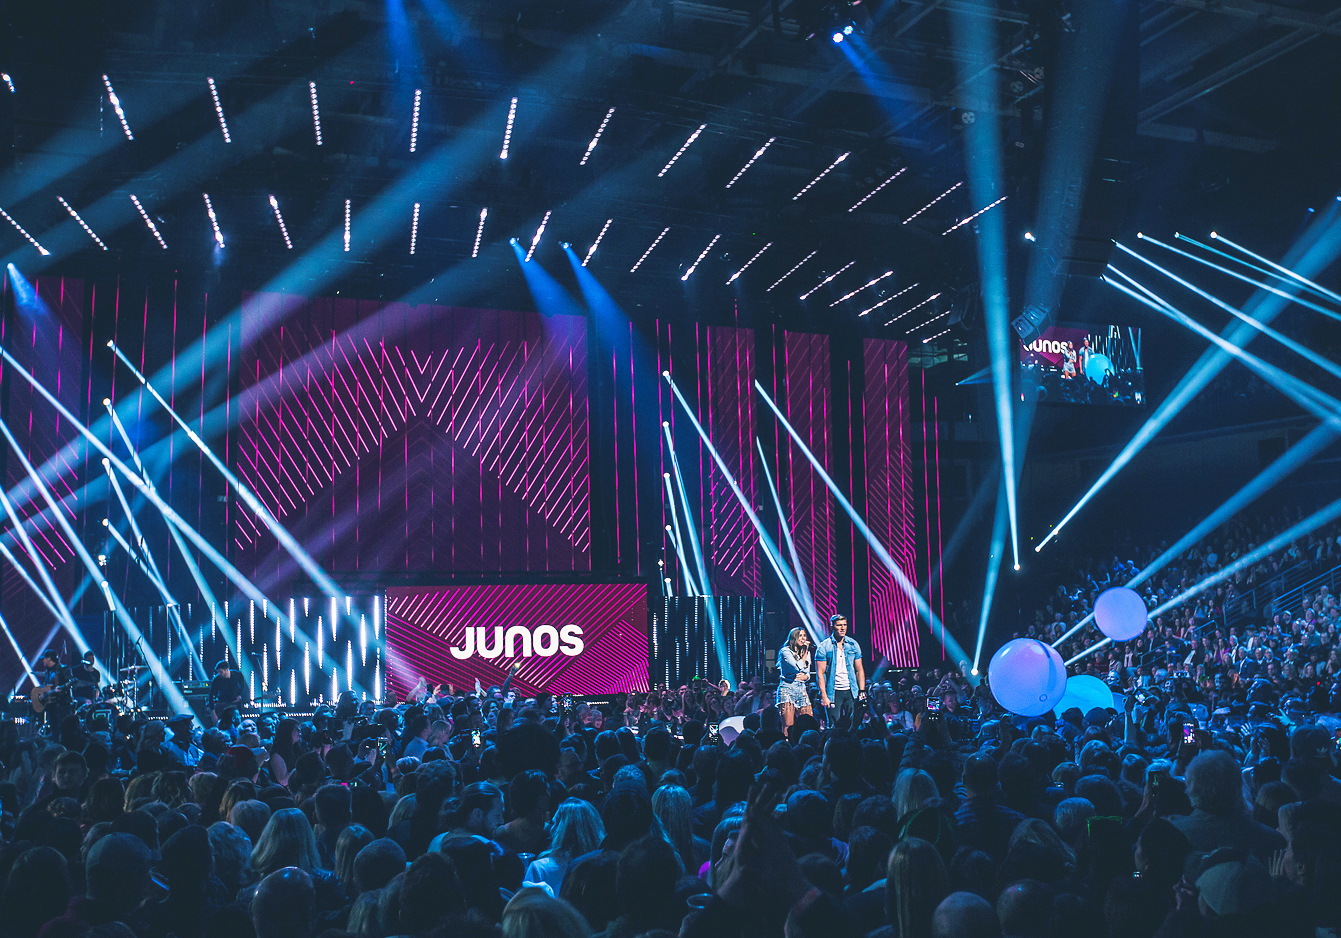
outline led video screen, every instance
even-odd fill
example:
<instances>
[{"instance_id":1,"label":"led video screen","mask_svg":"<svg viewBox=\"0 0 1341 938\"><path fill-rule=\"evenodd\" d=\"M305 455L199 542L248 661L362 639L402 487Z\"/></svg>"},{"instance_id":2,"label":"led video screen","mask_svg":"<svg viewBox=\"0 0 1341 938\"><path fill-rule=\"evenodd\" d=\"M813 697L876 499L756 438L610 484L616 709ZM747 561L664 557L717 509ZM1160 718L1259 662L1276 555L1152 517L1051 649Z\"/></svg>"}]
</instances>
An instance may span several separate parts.
<instances>
[{"instance_id":1,"label":"led video screen","mask_svg":"<svg viewBox=\"0 0 1341 938\"><path fill-rule=\"evenodd\" d=\"M1128 406L1142 406L1145 400L1141 354L1141 333L1138 327L1112 325L1104 326L1058 323L1043 330L1039 338L1021 346L1021 390L1040 402Z\"/></svg>"},{"instance_id":2,"label":"led video screen","mask_svg":"<svg viewBox=\"0 0 1341 938\"><path fill-rule=\"evenodd\" d=\"M439 683L457 691L472 691L477 680L482 687L501 685L511 668L519 664L512 683L525 696L545 690L553 694L598 695L646 691L649 685L648 610L647 586L643 583L569 584L501 584L443 587L394 588L387 591L386 639L388 684L402 694L422 681L431 687Z\"/></svg>"}]
</instances>

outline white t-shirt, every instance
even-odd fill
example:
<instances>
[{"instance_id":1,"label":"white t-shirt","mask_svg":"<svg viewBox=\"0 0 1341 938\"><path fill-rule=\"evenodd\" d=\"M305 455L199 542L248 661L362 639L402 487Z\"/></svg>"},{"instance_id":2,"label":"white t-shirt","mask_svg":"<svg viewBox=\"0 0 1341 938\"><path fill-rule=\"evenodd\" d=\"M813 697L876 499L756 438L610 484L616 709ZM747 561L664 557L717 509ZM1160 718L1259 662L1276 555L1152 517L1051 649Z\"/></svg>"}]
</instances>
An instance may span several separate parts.
<instances>
[{"instance_id":1,"label":"white t-shirt","mask_svg":"<svg viewBox=\"0 0 1341 938\"><path fill-rule=\"evenodd\" d=\"M842 645L836 645L834 684L835 690L849 690L851 686L848 670L845 650Z\"/></svg>"}]
</instances>

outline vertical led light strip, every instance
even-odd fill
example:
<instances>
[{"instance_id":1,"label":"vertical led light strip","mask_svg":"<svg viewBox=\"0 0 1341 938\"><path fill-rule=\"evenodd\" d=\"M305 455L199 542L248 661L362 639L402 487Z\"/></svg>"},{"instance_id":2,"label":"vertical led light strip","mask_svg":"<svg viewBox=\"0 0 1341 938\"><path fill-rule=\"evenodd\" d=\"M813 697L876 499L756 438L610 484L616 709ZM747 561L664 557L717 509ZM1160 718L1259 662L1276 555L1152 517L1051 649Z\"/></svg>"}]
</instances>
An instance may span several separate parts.
<instances>
[{"instance_id":1,"label":"vertical led light strip","mask_svg":"<svg viewBox=\"0 0 1341 938\"><path fill-rule=\"evenodd\" d=\"M416 201L413 208L412 226L409 252L411 256L415 255L417 246L417 234L418 230L421 204Z\"/></svg>"},{"instance_id":2,"label":"vertical led light strip","mask_svg":"<svg viewBox=\"0 0 1341 938\"><path fill-rule=\"evenodd\" d=\"M851 151L842 154L791 198L794 201L798 200L831 172L840 164L847 159Z\"/></svg>"},{"instance_id":3,"label":"vertical led light strip","mask_svg":"<svg viewBox=\"0 0 1341 938\"><path fill-rule=\"evenodd\" d=\"M219 248L224 248L225 244L211 200L207 193L202 193L207 210L207 215L211 223L214 238Z\"/></svg>"},{"instance_id":4,"label":"vertical led light strip","mask_svg":"<svg viewBox=\"0 0 1341 938\"><path fill-rule=\"evenodd\" d=\"M504 160L508 159L511 138L517 110L518 99L513 97L510 103L508 116L507 118L503 143L499 158L500 160Z\"/></svg>"},{"instance_id":5,"label":"vertical led light strip","mask_svg":"<svg viewBox=\"0 0 1341 938\"><path fill-rule=\"evenodd\" d=\"M208 77L207 82L209 87L217 117L220 125L224 140L226 144L231 144L231 137L215 81L214 77Z\"/></svg>"},{"instance_id":6,"label":"vertical led light strip","mask_svg":"<svg viewBox=\"0 0 1341 938\"><path fill-rule=\"evenodd\" d=\"M351 199L346 199L344 205L344 219L343 250L349 253L351 246Z\"/></svg>"},{"instance_id":7,"label":"vertical led light strip","mask_svg":"<svg viewBox=\"0 0 1341 938\"><path fill-rule=\"evenodd\" d=\"M766 251L772 246L772 242L768 242L737 271L731 276L727 282L728 285L736 280Z\"/></svg>"},{"instance_id":8,"label":"vertical led light strip","mask_svg":"<svg viewBox=\"0 0 1341 938\"><path fill-rule=\"evenodd\" d=\"M697 267L703 260L720 238L721 234L716 234L691 265L681 277L682 282L687 281Z\"/></svg>"},{"instance_id":9,"label":"vertical led light strip","mask_svg":"<svg viewBox=\"0 0 1341 938\"><path fill-rule=\"evenodd\" d=\"M534 235L531 243L525 257L525 261L529 262L542 238L545 228L552 213L551 211L547 211L544 216Z\"/></svg>"},{"instance_id":10,"label":"vertical led light strip","mask_svg":"<svg viewBox=\"0 0 1341 938\"><path fill-rule=\"evenodd\" d=\"M78 223L83 229L98 245L104 251L108 250L106 245L83 219L79 214L63 197L57 196L59 202L65 207L67 211Z\"/></svg>"},{"instance_id":11,"label":"vertical led light strip","mask_svg":"<svg viewBox=\"0 0 1341 938\"><path fill-rule=\"evenodd\" d=\"M323 141L316 82L309 80L309 93L314 125L315 142L316 146L323 146Z\"/></svg>"},{"instance_id":12,"label":"vertical led light strip","mask_svg":"<svg viewBox=\"0 0 1341 938\"><path fill-rule=\"evenodd\" d=\"M663 177L707 127L707 124L701 124L689 137L686 141L657 174L658 178Z\"/></svg>"},{"instance_id":13,"label":"vertical led light strip","mask_svg":"<svg viewBox=\"0 0 1341 938\"><path fill-rule=\"evenodd\" d=\"M809 254L785 273L766 289L766 292L770 292L784 281L809 260L815 256L818 252L816 249Z\"/></svg>"},{"instance_id":14,"label":"vertical led light strip","mask_svg":"<svg viewBox=\"0 0 1341 938\"><path fill-rule=\"evenodd\" d=\"M581 266L586 267L612 223L613 219L607 219L597 237L589 248L582 262Z\"/></svg>"},{"instance_id":15,"label":"vertical led light strip","mask_svg":"<svg viewBox=\"0 0 1341 938\"><path fill-rule=\"evenodd\" d=\"M639 268L654 249L664 237L670 229L666 226L643 253L633 267L630 269L630 273L635 272Z\"/></svg>"},{"instance_id":16,"label":"vertical led light strip","mask_svg":"<svg viewBox=\"0 0 1341 938\"><path fill-rule=\"evenodd\" d=\"M163 249L167 249L168 246L161 234L136 195L130 193L129 197L137 209L150 231ZM41 251L46 254L45 248Z\"/></svg>"},{"instance_id":17,"label":"vertical led light strip","mask_svg":"<svg viewBox=\"0 0 1341 938\"><path fill-rule=\"evenodd\" d=\"M849 213L853 212L859 207L879 192L886 186L901 176L908 169L904 166L897 171L878 185L870 192L848 209Z\"/></svg>"},{"instance_id":18,"label":"vertical led light strip","mask_svg":"<svg viewBox=\"0 0 1341 938\"><path fill-rule=\"evenodd\" d=\"M119 98L116 94L110 82L108 75L104 74L102 77L109 101L113 108L122 126L124 133L128 140L133 141L134 137L130 128Z\"/></svg>"},{"instance_id":19,"label":"vertical led light strip","mask_svg":"<svg viewBox=\"0 0 1341 938\"><path fill-rule=\"evenodd\" d=\"M598 128L595 134L587 146L586 150L580 161L579 165L584 166L588 161L615 111L615 107L610 107L607 113Z\"/></svg>"},{"instance_id":20,"label":"vertical led light strip","mask_svg":"<svg viewBox=\"0 0 1341 938\"><path fill-rule=\"evenodd\" d=\"M472 258L478 257L484 227L488 212L487 206L480 211L478 224L471 255Z\"/></svg>"},{"instance_id":21,"label":"vertical led light strip","mask_svg":"<svg viewBox=\"0 0 1341 938\"><path fill-rule=\"evenodd\" d=\"M269 201L285 242L287 249L292 250L293 246L284 220L276 198L273 194L269 196Z\"/></svg>"},{"instance_id":22,"label":"vertical led light strip","mask_svg":"<svg viewBox=\"0 0 1341 938\"><path fill-rule=\"evenodd\" d=\"M415 89L410 137L409 152L414 153L417 149L417 142L421 107L422 89Z\"/></svg>"},{"instance_id":23,"label":"vertical led light strip","mask_svg":"<svg viewBox=\"0 0 1341 938\"><path fill-rule=\"evenodd\" d=\"M735 184L744 174L764 153L775 141L777 137L771 137L761 146L737 172L725 186L728 189L734 186Z\"/></svg>"}]
</instances>

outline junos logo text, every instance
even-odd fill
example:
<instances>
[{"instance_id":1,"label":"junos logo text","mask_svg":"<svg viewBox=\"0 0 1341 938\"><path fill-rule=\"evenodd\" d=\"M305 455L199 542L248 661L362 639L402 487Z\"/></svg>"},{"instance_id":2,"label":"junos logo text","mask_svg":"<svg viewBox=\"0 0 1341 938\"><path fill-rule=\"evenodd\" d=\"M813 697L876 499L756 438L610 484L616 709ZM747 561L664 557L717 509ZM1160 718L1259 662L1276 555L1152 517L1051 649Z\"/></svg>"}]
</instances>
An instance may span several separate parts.
<instances>
[{"instance_id":1,"label":"junos logo text","mask_svg":"<svg viewBox=\"0 0 1341 938\"><path fill-rule=\"evenodd\" d=\"M469 627L465 630L464 647L450 647L450 654L460 661L478 655L487 659L541 656L549 657L559 653L568 656L578 656L584 649L581 626L570 624L559 629L551 625L542 625L532 628L521 625L510 626L505 633L502 626L492 627L492 647L486 641L489 629L485 627Z\"/></svg>"}]
</instances>

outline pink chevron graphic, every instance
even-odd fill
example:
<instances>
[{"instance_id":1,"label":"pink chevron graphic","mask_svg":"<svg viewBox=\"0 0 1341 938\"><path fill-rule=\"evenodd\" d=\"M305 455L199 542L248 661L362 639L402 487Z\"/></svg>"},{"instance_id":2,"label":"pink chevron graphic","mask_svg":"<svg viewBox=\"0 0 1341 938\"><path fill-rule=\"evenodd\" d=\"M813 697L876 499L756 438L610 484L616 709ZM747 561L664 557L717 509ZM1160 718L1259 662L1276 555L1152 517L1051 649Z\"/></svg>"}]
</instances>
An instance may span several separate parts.
<instances>
[{"instance_id":1,"label":"pink chevron graphic","mask_svg":"<svg viewBox=\"0 0 1341 938\"><path fill-rule=\"evenodd\" d=\"M788 487L785 497L797 550L817 610L822 621L837 612L837 560L835 539L836 509L826 485L805 456L784 435L779 452L786 454ZM780 402L790 422L818 458L827 466L832 462L830 431L830 344L828 335L796 333L788 331L785 335L785 393ZM793 611L794 625L802 624Z\"/></svg>"},{"instance_id":2,"label":"pink chevron graphic","mask_svg":"<svg viewBox=\"0 0 1341 938\"><path fill-rule=\"evenodd\" d=\"M755 465L753 395L754 366L753 359L754 333L752 329L707 327L708 353L706 364L707 409L703 419L712 440L747 497L755 501ZM707 481L710 496L705 500L707 545L716 573L719 592L726 594L758 595L761 591L757 536L743 509L706 451L700 448L701 477Z\"/></svg>"},{"instance_id":3,"label":"pink chevron graphic","mask_svg":"<svg viewBox=\"0 0 1341 938\"><path fill-rule=\"evenodd\" d=\"M351 312L361 325L376 316L382 329L351 328L340 301L320 300L255 346L244 371L249 381L265 386L239 424L240 442L235 460L239 473L278 518L306 525L316 547L328 539L336 569L589 569L590 523L588 432L584 321L574 317L393 305ZM236 542L244 551L271 544L256 517L234 513Z\"/></svg>"},{"instance_id":4,"label":"pink chevron graphic","mask_svg":"<svg viewBox=\"0 0 1341 938\"><path fill-rule=\"evenodd\" d=\"M512 683L525 695L541 692L591 695L645 691L649 686L647 586L645 584L572 584L490 585L432 588L397 588L387 591L387 653L389 686L404 691L420 679L470 689L477 678L484 687L501 684L514 660L523 662ZM482 628L491 637L496 626L504 630L519 625L531 631L545 625L561 629L569 624L579 626L584 649L576 657L560 653L547 656L484 658L477 654L462 661L451 654L451 648L464 648L466 629ZM521 651L522 643L518 640L512 650Z\"/></svg>"},{"instance_id":5,"label":"pink chevron graphic","mask_svg":"<svg viewBox=\"0 0 1341 938\"><path fill-rule=\"evenodd\" d=\"M909 393L907 344L900 341L867 338L864 342L864 387L863 408L867 494L867 522L911 582L916 583L911 472L912 462L907 438ZM894 668L916 667L920 657L916 607L882 563L872 554L869 564L872 615L871 632L873 653L886 656Z\"/></svg>"}]
</instances>

